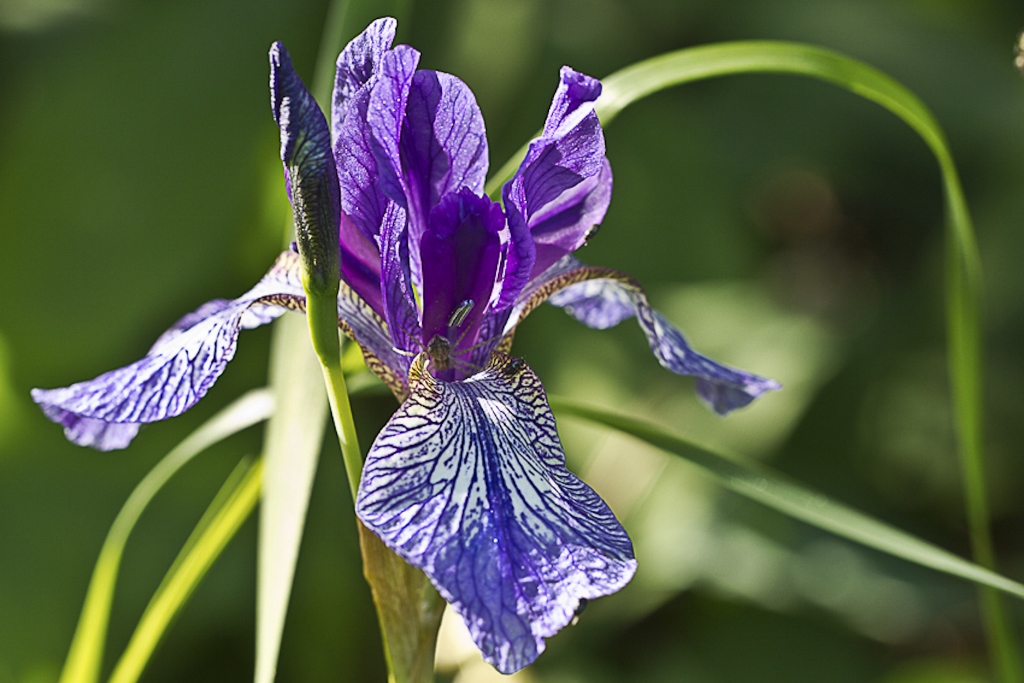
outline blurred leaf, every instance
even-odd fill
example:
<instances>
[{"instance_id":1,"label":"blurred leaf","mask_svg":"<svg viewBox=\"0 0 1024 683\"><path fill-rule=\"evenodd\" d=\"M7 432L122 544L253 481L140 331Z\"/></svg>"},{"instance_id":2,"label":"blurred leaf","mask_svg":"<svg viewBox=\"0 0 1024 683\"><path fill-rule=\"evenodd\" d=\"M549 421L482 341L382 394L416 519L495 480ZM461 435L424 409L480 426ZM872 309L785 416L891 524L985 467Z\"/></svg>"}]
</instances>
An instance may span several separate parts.
<instances>
[{"instance_id":1,"label":"blurred leaf","mask_svg":"<svg viewBox=\"0 0 1024 683\"><path fill-rule=\"evenodd\" d=\"M271 365L271 385L275 390L279 408L268 422L264 457L266 472L260 516L257 589L257 638L255 676L256 683L268 683L274 679L282 634L314 475L322 443L327 410L327 402L319 365L308 340L309 334L304 317L289 314L275 324Z\"/></svg>"},{"instance_id":2,"label":"blurred leaf","mask_svg":"<svg viewBox=\"0 0 1024 683\"><path fill-rule=\"evenodd\" d=\"M244 459L231 474L188 540L147 607L122 656L117 663L110 678L111 683L133 683L137 681L170 623L187 601L196 587L225 547L254 509L259 499L263 462Z\"/></svg>"},{"instance_id":3,"label":"blurred leaf","mask_svg":"<svg viewBox=\"0 0 1024 683\"><path fill-rule=\"evenodd\" d=\"M219 441L268 418L273 408L273 401L269 391L261 389L245 394L201 426L159 462L136 487L115 519L106 538L92 576L83 609L61 677L61 683L90 683L98 681L114 589L125 545L130 534L141 514L155 495L178 470L198 454Z\"/></svg>"},{"instance_id":4,"label":"blurred leaf","mask_svg":"<svg viewBox=\"0 0 1024 683\"><path fill-rule=\"evenodd\" d=\"M550 396L550 404L557 413L579 417L629 434L656 447L675 454L702 468L731 490L791 517L888 554L1024 598L1024 584L1016 582L845 505L831 500L826 496L795 482L761 464L737 455L724 455L694 443L653 423L594 407L569 399Z\"/></svg>"}]
</instances>

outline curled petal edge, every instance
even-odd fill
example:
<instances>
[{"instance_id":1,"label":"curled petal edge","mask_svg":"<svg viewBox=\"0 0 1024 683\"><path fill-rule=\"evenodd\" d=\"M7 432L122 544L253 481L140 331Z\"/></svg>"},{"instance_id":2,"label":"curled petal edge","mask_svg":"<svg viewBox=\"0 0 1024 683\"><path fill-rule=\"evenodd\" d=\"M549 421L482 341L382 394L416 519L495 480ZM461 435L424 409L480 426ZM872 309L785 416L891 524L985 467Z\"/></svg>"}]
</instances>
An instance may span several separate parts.
<instances>
[{"instance_id":1,"label":"curled petal edge","mask_svg":"<svg viewBox=\"0 0 1024 683\"><path fill-rule=\"evenodd\" d=\"M695 376L698 395L706 405L721 416L745 406L764 393L781 389L781 385L774 380L718 363L692 349L681 332L659 312L651 307L645 291L630 275L611 269L586 266L569 255L534 279L520 297L506 327L500 350L505 352L510 347L515 328L531 311L546 300L560 307L588 326L599 329L611 327L634 315L647 339L652 352L662 366L677 374Z\"/></svg>"}]
</instances>

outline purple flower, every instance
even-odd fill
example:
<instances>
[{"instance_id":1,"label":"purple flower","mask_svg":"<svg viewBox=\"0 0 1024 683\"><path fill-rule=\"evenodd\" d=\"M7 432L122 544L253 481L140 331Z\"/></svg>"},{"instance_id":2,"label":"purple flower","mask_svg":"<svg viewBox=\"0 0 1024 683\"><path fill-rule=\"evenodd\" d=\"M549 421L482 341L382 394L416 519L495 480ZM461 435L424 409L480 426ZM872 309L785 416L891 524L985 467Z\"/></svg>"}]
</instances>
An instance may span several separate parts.
<instances>
[{"instance_id":1,"label":"purple flower","mask_svg":"<svg viewBox=\"0 0 1024 683\"><path fill-rule=\"evenodd\" d=\"M272 107L281 131L281 154L298 229L298 249L317 278L337 266L342 280L337 309L342 329L361 346L368 365L404 402L374 441L366 459L356 503L358 515L390 548L423 571L465 620L484 657L505 674L529 665L544 648L544 641L571 621L581 602L615 592L628 582L637 568L630 539L605 503L565 467L565 458L541 382L524 362L506 355L518 323L544 300L559 306L590 327L605 329L635 315L661 365L676 373L695 375L700 397L722 415L779 386L776 382L721 365L691 350L680 332L649 305L643 289L626 274L580 264L571 254L584 243L603 218L610 199L612 177L594 104L602 89L599 81L564 66L541 136L533 141L517 173L503 188L501 205L483 194L489 156L483 120L470 89L453 75L417 68L419 53L407 45L392 47L396 21L381 19L373 23L339 55L330 126L293 70L285 49L276 43L270 52ZM126 447L142 424L171 417L189 408L205 394L233 355L238 331L267 323L286 310L305 310L299 254L288 250L253 289L237 299L211 301L173 325L142 360L89 381L58 389L33 391L33 397L73 442L106 450Z\"/></svg>"}]
</instances>

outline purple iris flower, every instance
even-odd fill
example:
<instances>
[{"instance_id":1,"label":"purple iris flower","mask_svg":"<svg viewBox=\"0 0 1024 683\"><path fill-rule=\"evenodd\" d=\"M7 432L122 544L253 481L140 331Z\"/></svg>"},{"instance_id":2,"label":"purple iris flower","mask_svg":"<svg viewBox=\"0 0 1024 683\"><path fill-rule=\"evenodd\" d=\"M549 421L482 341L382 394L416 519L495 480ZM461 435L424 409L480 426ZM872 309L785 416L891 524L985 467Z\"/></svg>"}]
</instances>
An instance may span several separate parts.
<instances>
[{"instance_id":1,"label":"purple iris flower","mask_svg":"<svg viewBox=\"0 0 1024 683\"><path fill-rule=\"evenodd\" d=\"M295 73L284 48L276 43L270 51L272 107L281 131L281 152L298 230L299 249L314 268L340 269L339 325L362 349L368 365L403 402L368 451L356 503L357 514L391 549L421 569L464 619L485 658L503 673L513 672L531 663L545 647L544 641L571 621L581 602L615 592L628 582L637 568L630 539L605 502L565 467L565 458L541 381L523 361L507 355L517 324L544 300L561 307L587 326L604 329L635 315L661 365L674 372L696 376L699 396L721 415L779 387L774 381L720 365L690 349L680 332L648 304L644 291L627 274L583 265L572 256L603 218L611 196L612 177L594 104L602 89L599 81L564 66L541 136L532 142L515 176L505 184L500 205L483 194L489 156L483 120L471 90L452 74L416 69L420 53L406 45L392 46L397 22L381 18L350 43L338 58L330 126ZM258 284L236 300L213 300L180 320L136 363L66 388L33 391L33 398L74 443L107 450L127 447L141 425L180 414L201 399L233 356L239 329L261 326L288 310L305 310L299 253L284 252Z\"/></svg>"}]
</instances>

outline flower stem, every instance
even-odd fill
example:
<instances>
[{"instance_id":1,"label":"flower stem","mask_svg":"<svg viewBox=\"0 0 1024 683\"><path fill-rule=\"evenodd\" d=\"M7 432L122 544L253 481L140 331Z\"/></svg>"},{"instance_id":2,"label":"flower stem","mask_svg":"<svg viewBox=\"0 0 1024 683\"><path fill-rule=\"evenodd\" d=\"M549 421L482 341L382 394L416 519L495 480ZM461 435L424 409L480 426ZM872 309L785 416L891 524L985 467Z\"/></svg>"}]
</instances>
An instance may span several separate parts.
<instances>
[{"instance_id":1,"label":"flower stem","mask_svg":"<svg viewBox=\"0 0 1024 683\"><path fill-rule=\"evenodd\" d=\"M320 361L328 393L329 403L343 458L350 488L354 501L358 487L362 466L362 457L351 409L345 378L341 366L340 344L337 317L337 301L338 285L334 284L333 291L315 292L309 290L308 283L304 282L307 293L307 315L313 347Z\"/></svg>"}]
</instances>

